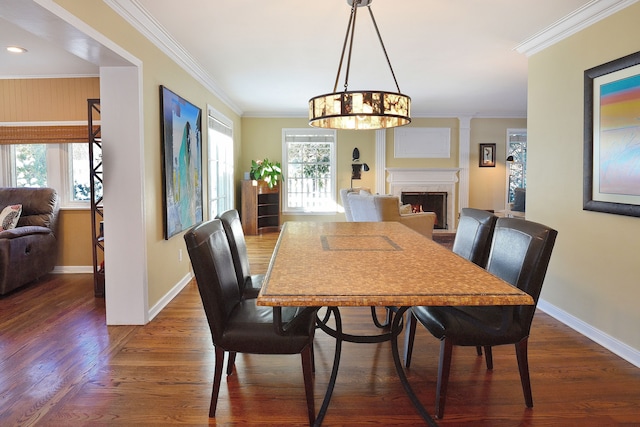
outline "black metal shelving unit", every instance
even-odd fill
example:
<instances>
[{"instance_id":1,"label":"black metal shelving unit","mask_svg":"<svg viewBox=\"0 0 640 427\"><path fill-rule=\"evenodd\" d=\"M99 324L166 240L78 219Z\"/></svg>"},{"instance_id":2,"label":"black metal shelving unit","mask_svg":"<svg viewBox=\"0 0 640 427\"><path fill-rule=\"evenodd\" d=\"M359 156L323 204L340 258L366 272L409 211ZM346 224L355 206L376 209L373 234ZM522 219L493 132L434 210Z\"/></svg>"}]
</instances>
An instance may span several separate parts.
<instances>
[{"instance_id":1,"label":"black metal shelving unit","mask_svg":"<svg viewBox=\"0 0 640 427\"><path fill-rule=\"evenodd\" d=\"M103 222L103 175L102 150L101 125L96 123L100 118L100 99L88 99L88 123L89 145L90 178L92 242L94 283L94 295L97 297L104 297L105 293L104 243Z\"/></svg>"}]
</instances>

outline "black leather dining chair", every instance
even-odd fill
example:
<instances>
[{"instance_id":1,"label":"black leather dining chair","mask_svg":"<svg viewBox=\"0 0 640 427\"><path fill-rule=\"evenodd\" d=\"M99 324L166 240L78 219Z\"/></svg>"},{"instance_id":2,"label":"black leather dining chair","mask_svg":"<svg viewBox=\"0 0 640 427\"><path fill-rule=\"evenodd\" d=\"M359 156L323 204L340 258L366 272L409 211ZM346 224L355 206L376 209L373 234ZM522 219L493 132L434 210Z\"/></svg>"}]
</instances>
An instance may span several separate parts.
<instances>
[{"instance_id":1,"label":"black leather dining chair","mask_svg":"<svg viewBox=\"0 0 640 427\"><path fill-rule=\"evenodd\" d=\"M489 350L488 359L488 369L492 369L492 362L489 366L490 348L497 345L514 344L526 406L532 407L533 403L528 364L527 344L531 325L557 234L557 231L539 223L513 218L501 218L497 220L487 265L488 271L531 295L535 305L509 306L443 307L412 306L411 315L421 323L432 335L441 340L436 396L436 417L443 418L453 346L481 346Z\"/></svg>"},{"instance_id":2,"label":"black leather dining chair","mask_svg":"<svg viewBox=\"0 0 640 427\"><path fill-rule=\"evenodd\" d=\"M488 260L491 244L496 222L498 218L492 213L488 211L472 208L463 208L461 211L457 229L452 248L453 252L465 258L483 268L485 268ZM405 366L409 365L413 347L415 334L415 323L410 315L408 317L405 338ZM491 353L490 347L486 352L488 360L490 361ZM477 354L482 355L481 347L477 347Z\"/></svg>"},{"instance_id":3,"label":"black leather dining chair","mask_svg":"<svg viewBox=\"0 0 640 427\"><path fill-rule=\"evenodd\" d=\"M265 278L265 274L251 274L250 265L246 243L240 217L237 210L230 209L217 216L222 222L229 244L242 298L257 298ZM236 352L229 352L229 361L227 365L227 374L231 375L236 355ZM315 361L312 359L314 370L315 372Z\"/></svg>"},{"instance_id":4,"label":"black leather dining chair","mask_svg":"<svg viewBox=\"0 0 640 427\"><path fill-rule=\"evenodd\" d=\"M484 268L488 258L490 246L497 217L489 211L472 208L463 208L461 211L457 229L452 248L453 252ZM386 313L386 318L384 324L378 321L374 306L372 308L372 317L375 325L381 328L390 325L392 313L397 311L397 307L388 307ZM407 357L411 352L409 347L413 346L413 338L415 334L405 334L405 364ZM409 316L406 329L413 327ZM478 348L478 355L482 351Z\"/></svg>"},{"instance_id":5,"label":"black leather dining chair","mask_svg":"<svg viewBox=\"0 0 640 427\"><path fill-rule=\"evenodd\" d=\"M240 287L240 291L243 298L256 298L258 295L264 280L264 275L260 274L256 275L251 274L249 261L246 243L240 217L237 210L232 209L221 213L218 217L222 222L230 247L237 279Z\"/></svg>"},{"instance_id":6,"label":"black leather dining chair","mask_svg":"<svg viewBox=\"0 0 640 427\"><path fill-rule=\"evenodd\" d=\"M218 218L196 226L189 230L184 237L195 275L197 284L211 333L215 352L215 368L209 416L214 419L220 387L225 352L261 354L301 354L309 423L313 424L315 420L312 361L312 346L315 330L316 308L283 307L282 309L256 305L257 299L245 299L241 297L230 249L222 223Z\"/></svg>"},{"instance_id":7,"label":"black leather dining chair","mask_svg":"<svg viewBox=\"0 0 640 427\"><path fill-rule=\"evenodd\" d=\"M484 268L488 260L490 248L497 218L494 214L489 211L471 208L462 208L460 217L452 249L453 252Z\"/></svg>"}]
</instances>

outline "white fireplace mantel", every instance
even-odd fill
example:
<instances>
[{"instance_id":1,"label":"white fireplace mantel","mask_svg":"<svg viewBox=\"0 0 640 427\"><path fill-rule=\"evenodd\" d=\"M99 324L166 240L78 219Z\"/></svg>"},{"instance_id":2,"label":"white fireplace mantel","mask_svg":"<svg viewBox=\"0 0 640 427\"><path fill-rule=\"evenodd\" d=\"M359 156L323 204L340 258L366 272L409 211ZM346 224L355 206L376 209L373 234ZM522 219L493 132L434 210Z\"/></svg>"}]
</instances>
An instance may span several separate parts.
<instances>
[{"instance_id":1,"label":"white fireplace mantel","mask_svg":"<svg viewBox=\"0 0 640 427\"><path fill-rule=\"evenodd\" d=\"M455 201L456 197L455 188L458 178L459 168L387 168L390 194L400 197L403 192L447 192L447 231L455 231Z\"/></svg>"}]
</instances>

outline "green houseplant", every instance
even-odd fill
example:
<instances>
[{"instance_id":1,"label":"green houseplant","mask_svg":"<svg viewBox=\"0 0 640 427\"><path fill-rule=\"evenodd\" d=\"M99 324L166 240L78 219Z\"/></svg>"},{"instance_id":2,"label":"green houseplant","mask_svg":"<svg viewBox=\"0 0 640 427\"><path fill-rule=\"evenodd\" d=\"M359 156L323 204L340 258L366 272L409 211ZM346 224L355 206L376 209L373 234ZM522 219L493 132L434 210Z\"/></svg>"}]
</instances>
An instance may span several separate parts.
<instances>
[{"instance_id":1,"label":"green houseplant","mask_svg":"<svg viewBox=\"0 0 640 427\"><path fill-rule=\"evenodd\" d=\"M260 160L252 160L252 164L250 172L251 179L258 180L264 180L270 188L274 187L282 174L281 165L279 162L272 162L267 158Z\"/></svg>"}]
</instances>

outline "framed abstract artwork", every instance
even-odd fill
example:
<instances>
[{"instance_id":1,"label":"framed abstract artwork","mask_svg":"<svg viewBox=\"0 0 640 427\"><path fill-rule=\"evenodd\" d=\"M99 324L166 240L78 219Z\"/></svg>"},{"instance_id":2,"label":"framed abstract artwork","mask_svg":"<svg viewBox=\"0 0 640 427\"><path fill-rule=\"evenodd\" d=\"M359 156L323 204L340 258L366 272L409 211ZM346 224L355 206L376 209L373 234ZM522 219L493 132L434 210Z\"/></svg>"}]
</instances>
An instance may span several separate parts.
<instances>
[{"instance_id":1,"label":"framed abstract artwork","mask_svg":"<svg viewBox=\"0 0 640 427\"><path fill-rule=\"evenodd\" d=\"M640 120L640 52L638 52L584 71L584 149L583 172L583 209L622 215L640 217Z\"/></svg>"},{"instance_id":2,"label":"framed abstract artwork","mask_svg":"<svg viewBox=\"0 0 640 427\"><path fill-rule=\"evenodd\" d=\"M490 144L480 144L479 159L479 167L495 167L496 163L496 146L495 142Z\"/></svg>"},{"instance_id":3,"label":"framed abstract artwork","mask_svg":"<svg viewBox=\"0 0 640 427\"><path fill-rule=\"evenodd\" d=\"M202 150L201 109L171 91L164 86L160 86L162 147L163 161L162 167L163 181L164 238L167 239L203 221L202 168Z\"/></svg>"}]
</instances>

